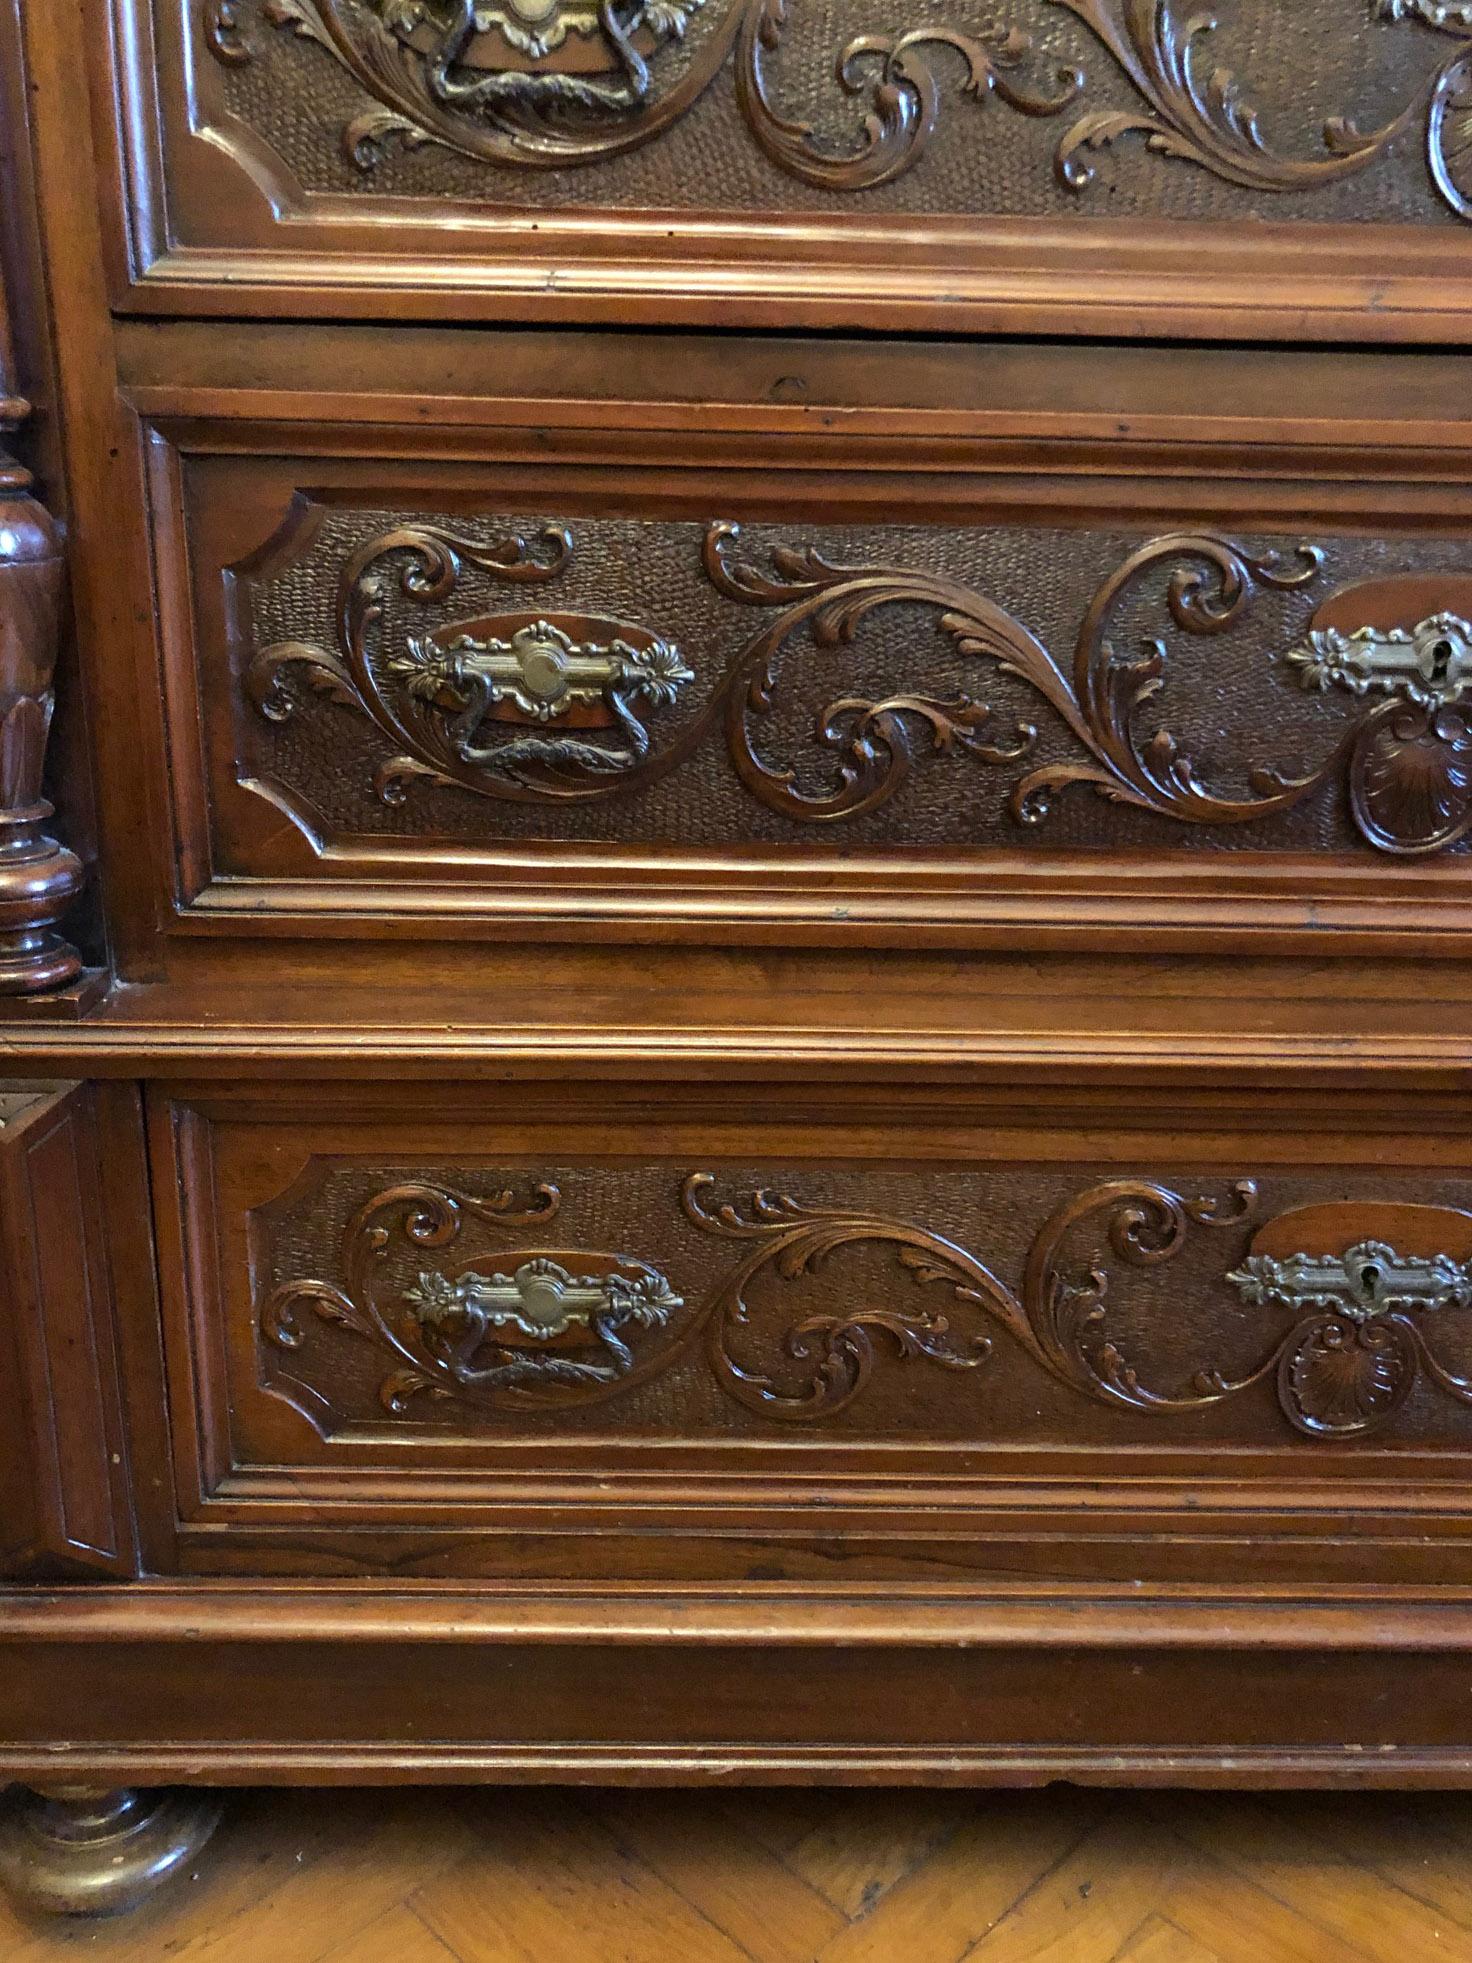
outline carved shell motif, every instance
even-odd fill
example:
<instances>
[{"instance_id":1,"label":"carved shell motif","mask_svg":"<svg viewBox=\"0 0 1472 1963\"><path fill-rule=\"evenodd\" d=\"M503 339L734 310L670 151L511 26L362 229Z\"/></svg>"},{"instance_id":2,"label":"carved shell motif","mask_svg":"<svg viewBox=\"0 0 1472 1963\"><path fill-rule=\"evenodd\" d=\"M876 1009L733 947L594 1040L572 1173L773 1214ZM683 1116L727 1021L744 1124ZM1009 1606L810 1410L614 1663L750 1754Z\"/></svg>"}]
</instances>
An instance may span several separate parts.
<instances>
[{"instance_id":1,"label":"carved shell motif","mask_svg":"<svg viewBox=\"0 0 1472 1963\"><path fill-rule=\"evenodd\" d=\"M1472 1308L1472 1219L1451 1209L1414 1205L1383 1209L1383 1225L1395 1240L1351 1237L1364 1225L1364 1208L1331 1203L1282 1215L1256 1235L1249 1258L1227 1277L1251 1306L1285 1309L1298 1318L1276 1355L1279 1398L1293 1425L1310 1436L1347 1437L1375 1430L1402 1408L1424 1371L1443 1392L1462 1401L1472 1401L1472 1387L1443 1364L1424 1324L1436 1312Z\"/></svg>"},{"instance_id":2,"label":"carved shell motif","mask_svg":"<svg viewBox=\"0 0 1472 1963\"><path fill-rule=\"evenodd\" d=\"M1472 689L1472 580L1463 576L1430 581L1412 577L1388 578L1346 590L1318 610L1304 643L1288 652L1284 661L1306 690L1340 690L1373 704L1354 734L1348 760L1351 810L1359 829L1377 849L1404 856L1430 854L1457 843L1472 829L1472 725L1467 698Z\"/></svg>"}]
</instances>

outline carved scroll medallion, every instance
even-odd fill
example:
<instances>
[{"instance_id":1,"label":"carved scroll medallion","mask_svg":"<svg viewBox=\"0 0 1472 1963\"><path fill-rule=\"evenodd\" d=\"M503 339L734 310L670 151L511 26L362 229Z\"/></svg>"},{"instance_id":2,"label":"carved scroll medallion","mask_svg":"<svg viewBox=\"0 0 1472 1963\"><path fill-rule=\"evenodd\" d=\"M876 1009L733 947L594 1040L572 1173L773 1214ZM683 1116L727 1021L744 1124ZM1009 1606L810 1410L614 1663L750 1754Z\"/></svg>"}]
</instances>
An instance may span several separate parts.
<instances>
[{"instance_id":1,"label":"carved scroll medallion","mask_svg":"<svg viewBox=\"0 0 1472 1963\"><path fill-rule=\"evenodd\" d=\"M1317 611L1304 642L1286 655L1286 664L1307 691L1342 691L1368 704L1349 746L1348 778L1352 815L1361 834L1380 851L1409 856L1433 853L1460 842L1472 828L1472 651L1472 577L1428 580L1406 577L1367 583L1341 593Z\"/></svg>"},{"instance_id":2,"label":"carved scroll medallion","mask_svg":"<svg viewBox=\"0 0 1472 1963\"><path fill-rule=\"evenodd\" d=\"M520 800L596 795L644 765L652 753L648 719L667 709L694 676L677 647L643 626L579 613L529 611L450 621L384 646L381 629L392 588L417 605L434 606L454 595L467 567L513 585L543 585L567 567L573 541L562 527L545 527L539 536L481 542L426 523L401 528L371 540L343 569L339 595L337 649L290 641L260 651L245 678L248 695L267 720L285 721L296 707L282 684L286 671L305 671L313 690L370 718L391 746L375 777L375 789L384 802L400 803L415 778Z\"/></svg>"},{"instance_id":3,"label":"carved scroll medallion","mask_svg":"<svg viewBox=\"0 0 1472 1963\"><path fill-rule=\"evenodd\" d=\"M1347 113L1331 114L1296 144L1270 140L1244 79L1225 66L1215 48L1216 17L1174 0L1014 0L994 25L975 33L934 18L854 37L833 50L838 89L859 105L850 143L835 143L777 106L771 76L793 16L812 0L203 0L205 42L227 67L249 62L257 34L282 30L334 61L361 88L366 106L341 133L345 152L360 169L373 169L388 143L436 144L482 161L548 168L596 162L648 143L685 116L731 60L742 118L766 158L787 175L831 192L858 192L891 181L918 163L938 123L951 74L974 103L994 98L1015 113L1060 122L1053 172L1060 193L1079 195L1096 183L1101 153L1127 141L1260 194L1304 192L1366 170L1411 132L1420 132L1431 188L1458 217L1472 218L1472 14L1462 0L1345 0L1345 33L1364 34L1367 62L1373 61L1375 22L1426 38L1426 83L1387 124L1362 131ZM1129 87L1129 108L1090 102L1095 66L1051 63L1036 46L1054 11L1070 14L1085 32L1081 47Z\"/></svg>"},{"instance_id":4,"label":"carved scroll medallion","mask_svg":"<svg viewBox=\"0 0 1472 1963\"><path fill-rule=\"evenodd\" d=\"M1228 1277L1247 1304L1292 1313L1294 1322L1263 1369L1274 1374L1282 1408L1295 1427L1311 1437L1348 1437L1376 1430L1395 1417L1423 1375L1436 1390L1460 1403L1472 1404L1472 1383L1446 1363L1436 1328L1448 1311L1472 1309L1472 1218L1450 1208L1414 1205L1378 1208L1374 1237L1366 1237L1366 1208L1343 1203L1296 1209L1271 1221L1254 1237L1247 1259Z\"/></svg>"}]
</instances>

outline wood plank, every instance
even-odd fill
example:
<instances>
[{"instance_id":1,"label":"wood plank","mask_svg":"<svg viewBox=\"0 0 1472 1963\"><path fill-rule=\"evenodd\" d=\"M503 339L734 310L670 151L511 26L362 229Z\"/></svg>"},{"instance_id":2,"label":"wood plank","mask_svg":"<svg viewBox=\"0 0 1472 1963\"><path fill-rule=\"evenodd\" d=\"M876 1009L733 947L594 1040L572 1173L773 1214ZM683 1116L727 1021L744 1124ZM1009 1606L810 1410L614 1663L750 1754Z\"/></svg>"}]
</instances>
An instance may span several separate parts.
<instances>
[{"instance_id":1,"label":"wood plank","mask_svg":"<svg viewBox=\"0 0 1472 1963\"><path fill-rule=\"evenodd\" d=\"M884 1792L835 1795L827 1817L788 1854L788 1865L849 1919L870 1911L894 1885L937 1850L969 1815L975 1803L965 1795L919 1791L901 1796Z\"/></svg>"},{"instance_id":2,"label":"wood plank","mask_svg":"<svg viewBox=\"0 0 1472 1963\"><path fill-rule=\"evenodd\" d=\"M1126 1943L1111 1963L1223 1963L1219 1955L1196 1942L1177 1926L1158 1916L1152 1916Z\"/></svg>"},{"instance_id":3,"label":"wood plank","mask_svg":"<svg viewBox=\"0 0 1472 1963\"><path fill-rule=\"evenodd\" d=\"M896 1958L925 1959L925 1963L957 1963L1052 1868L1076 1846L1086 1825L1090 1802L1077 1806L1071 1796L1002 1794L976 1802L961 1827L880 1901L875 1910L835 1939L822 1954L823 1963L895 1963ZM907 1795L892 1795L904 1808Z\"/></svg>"},{"instance_id":4,"label":"wood plank","mask_svg":"<svg viewBox=\"0 0 1472 1963\"><path fill-rule=\"evenodd\" d=\"M618 1845L661 1877L757 1963L808 1963L847 1923L847 1918L815 1889L741 1828L739 1811L724 1817L714 1809L692 1808L687 1795L614 1795L602 1798L597 1812Z\"/></svg>"},{"instance_id":5,"label":"wood plank","mask_svg":"<svg viewBox=\"0 0 1472 1963\"><path fill-rule=\"evenodd\" d=\"M1472 1931L1472 1869L1467 1852L1472 1843L1472 1796L1447 1793L1433 1806L1423 1799L1409 1800L1387 1795L1303 1796L1266 1805L1298 1830L1334 1848L1341 1857L1426 1904L1460 1928Z\"/></svg>"},{"instance_id":6,"label":"wood plank","mask_svg":"<svg viewBox=\"0 0 1472 1963\"><path fill-rule=\"evenodd\" d=\"M435 1937L415 1912L405 1904L399 1904L367 1927L357 1931L325 1953L318 1963L456 1963L454 1953ZM522 1963L519 1954L514 1963Z\"/></svg>"},{"instance_id":7,"label":"wood plank","mask_svg":"<svg viewBox=\"0 0 1472 1963\"><path fill-rule=\"evenodd\" d=\"M750 1963L741 1948L642 1862L626 1854L600 1820L590 1817L569 1794L505 1794L483 1797L470 1809L480 1844L461 1861L414 1894L411 1906L463 1963L506 1963L506 1958L557 1959L557 1963L648 1963L657 1956L679 1957L689 1963Z\"/></svg>"},{"instance_id":8,"label":"wood plank","mask_svg":"<svg viewBox=\"0 0 1472 1963\"><path fill-rule=\"evenodd\" d=\"M234 1797L226 1828L195 1869L132 1917L101 1924L28 1920L0 1902L0 1963L49 1963L77 1952L110 1963L474 1963L914 1963L1327 1963L1472 1956L1472 1934L1459 1917L1472 1897L1472 1802L1455 1797L1287 1796L1275 1800L1089 1793L869 1794L860 1805L827 1793L538 1793L482 1789L415 1793L264 1793ZM782 1860L823 1827L830 1876L861 1876L916 1832L918 1808L935 1830L947 1823L953 1826L874 1899L854 1885L848 1915Z\"/></svg>"},{"instance_id":9,"label":"wood plank","mask_svg":"<svg viewBox=\"0 0 1472 1963\"><path fill-rule=\"evenodd\" d=\"M1107 1822L1087 1835L1065 1860L1050 1869L1035 1886L970 1952L966 1963L1098 1963L1128 1941L1171 1888L1181 1855L1169 1838L1134 1818Z\"/></svg>"}]
</instances>

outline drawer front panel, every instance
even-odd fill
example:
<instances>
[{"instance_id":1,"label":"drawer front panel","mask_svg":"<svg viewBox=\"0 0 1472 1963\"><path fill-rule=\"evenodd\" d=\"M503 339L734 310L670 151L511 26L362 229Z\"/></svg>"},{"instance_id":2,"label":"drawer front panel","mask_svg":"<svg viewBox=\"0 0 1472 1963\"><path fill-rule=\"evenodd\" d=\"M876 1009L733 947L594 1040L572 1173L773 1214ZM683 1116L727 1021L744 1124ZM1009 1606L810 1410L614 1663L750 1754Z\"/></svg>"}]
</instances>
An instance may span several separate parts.
<instances>
[{"instance_id":1,"label":"drawer front panel","mask_svg":"<svg viewBox=\"0 0 1472 1963\"><path fill-rule=\"evenodd\" d=\"M441 1549L443 1562L554 1559L536 1537L599 1529L608 1562L631 1558L620 1536L710 1536L686 1552L697 1571L742 1557L714 1542L792 1542L799 1563L830 1530L856 1561L905 1559L896 1544L930 1508L926 1544L968 1535L997 1545L915 1558L1029 1560L1018 1538L1077 1534L1080 1548L1148 1519L1183 1542L1240 1531L1272 1545L1292 1513L1308 1566L1332 1564L1348 1493L1368 1516L1427 1508L1440 1522L1416 1560L1456 1562L1472 1384L1472 1239L1466 1139L1373 1131L1369 1112L1334 1107L1294 1134L1223 1122L1223 1100L1195 1136L1104 1129L1094 1112L1028 1114L854 1091L810 1125L753 1091L662 1099L549 1085L482 1096L426 1118L395 1093L295 1093L256 1113L244 1095L186 1094L156 1111L160 1188L183 1193L171 1358L189 1551L335 1547L372 1560L375 1533ZM672 1542L651 1548L656 1565L687 1559ZM476 1552L458 1538L479 1525L491 1539Z\"/></svg>"},{"instance_id":2,"label":"drawer front panel","mask_svg":"<svg viewBox=\"0 0 1472 1963\"><path fill-rule=\"evenodd\" d=\"M938 19L907 17L901 0L680 0L664 5L461 6L421 0L198 0L188 7L112 0L131 147L127 214L144 305L300 307L497 308L524 316L974 326L1136 332L1344 332L1346 323L1437 338L1465 330L1472 186L1465 135L1472 15L1437 0L1236 0L1216 25L1176 0L1013 0L1007 9L958 0Z\"/></svg>"},{"instance_id":3,"label":"drawer front panel","mask_svg":"<svg viewBox=\"0 0 1472 1963\"><path fill-rule=\"evenodd\" d=\"M440 930L743 934L806 939L1095 935L1237 945L1247 931L1326 937L1376 928L1443 944L1465 931L1464 863L1472 820L1472 570L1463 487L1218 476L1178 455L1173 480L1072 462L1060 444L1049 477L982 443L965 452L967 471L834 468L832 441L722 435L707 466L679 465L670 436L625 437L628 461L593 465L226 455L226 432L155 438L172 760L186 929L305 931L394 919ZM743 442L768 446L779 464L765 476L739 465Z\"/></svg>"}]
</instances>

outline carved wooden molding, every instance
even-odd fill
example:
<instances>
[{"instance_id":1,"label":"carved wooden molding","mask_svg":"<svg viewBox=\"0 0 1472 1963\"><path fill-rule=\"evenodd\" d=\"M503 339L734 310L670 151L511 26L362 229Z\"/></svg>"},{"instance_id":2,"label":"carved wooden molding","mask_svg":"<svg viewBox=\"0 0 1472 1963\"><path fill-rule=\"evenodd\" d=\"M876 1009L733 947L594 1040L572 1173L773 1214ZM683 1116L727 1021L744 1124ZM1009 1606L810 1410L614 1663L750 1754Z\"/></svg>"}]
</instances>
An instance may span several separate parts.
<instances>
[{"instance_id":1,"label":"carved wooden molding","mask_svg":"<svg viewBox=\"0 0 1472 1963\"><path fill-rule=\"evenodd\" d=\"M350 76L373 104L347 123L341 141L354 165L369 171L392 140L414 148L431 143L483 161L554 169L616 156L654 140L684 116L733 57L739 104L752 137L775 166L794 178L833 192L857 192L891 181L917 164L940 117L943 91L931 57L938 48L961 57L968 97L997 100L1027 117L1067 118L1054 151L1058 186L1077 195L1095 183L1098 152L1133 136L1154 155L1184 161L1239 186L1270 194L1307 190L1363 171L1419 125L1431 182L1453 213L1472 219L1472 182L1466 126L1472 99L1472 12L1457 0L1369 0L1374 17L1453 37L1419 94L1382 128L1363 132L1342 116L1326 121L1315 153L1288 156L1270 148L1243 82L1212 57L1213 19L1169 0L1045 0L1077 18L1132 87L1137 109L1089 108L1084 69L1045 70L1030 33L1007 18L983 37L935 23L856 37L837 53L838 84L865 106L853 148L837 151L773 103L767 73L798 0L567 0L549 7L485 0L207 0L203 13L205 42L220 61L236 67L251 60L251 29L284 31L322 51ZM720 15L683 64L671 58L697 15Z\"/></svg>"},{"instance_id":2,"label":"carved wooden molding","mask_svg":"<svg viewBox=\"0 0 1472 1963\"><path fill-rule=\"evenodd\" d=\"M1217 636L1240 624L1260 590L1304 591L1320 581L1324 554L1306 543L1285 563L1212 533L1166 535L1143 544L1104 581L1085 610L1070 660L1059 660L1026 625L975 586L918 568L832 564L814 544L775 549L770 570L737 555L740 527L718 522L705 535L704 576L726 601L773 615L708 688L703 705L661 739L660 724L704 660L648 627L554 609L456 620L390 640L383 625L392 588L415 606L446 605L469 565L500 581L552 583L572 565L576 543L564 527L488 543L455 536L434 525L404 526L367 542L342 566L336 649L290 640L257 651L245 675L246 694L266 718L284 722L300 705L286 679L301 672L315 692L370 718L392 746L373 779L385 803L402 803L417 780L517 803L581 803L625 795L676 770L719 730L740 783L767 808L800 825L854 820L890 802L926 754L1018 765L1038 739L1033 722L997 732L992 707L969 692L944 698L914 686L881 698L836 695L817 717L813 740L831 765L827 787L806 788L791 766L762 755L762 725L778 722L784 665L803 641L821 656L842 655L887 608L927 608L964 659L1021 679L1069 735L1080 756L1027 769L1014 780L1007 806L1017 825L1042 825L1060 794L1079 788L1186 826L1215 827L1255 824L1292 810L1343 772L1351 818L1365 842L1390 856L1431 855L1460 842L1472 827L1472 580L1404 574L1342 588L1305 621L1302 640L1273 654L1285 679L1308 694L1350 693L1366 708L1312 767L1289 774L1244 756L1245 795L1211 788L1177 735L1148 719L1171 657L1163 639L1130 653L1117 640L1120 615L1158 577L1171 623L1190 636ZM1435 593L1450 603L1425 611Z\"/></svg>"},{"instance_id":3,"label":"carved wooden molding","mask_svg":"<svg viewBox=\"0 0 1472 1963\"><path fill-rule=\"evenodd\" d=\"M3 436L29 413L25 403L0 397L0 995L29 995L61 987L80 974L81 958L55 929L81 888L83 874L78 859L45 831L54 810L41 791L53 706L64 558L61 528L30 492L30 474L3 449Z\"/></svg>"}]
</instances>

